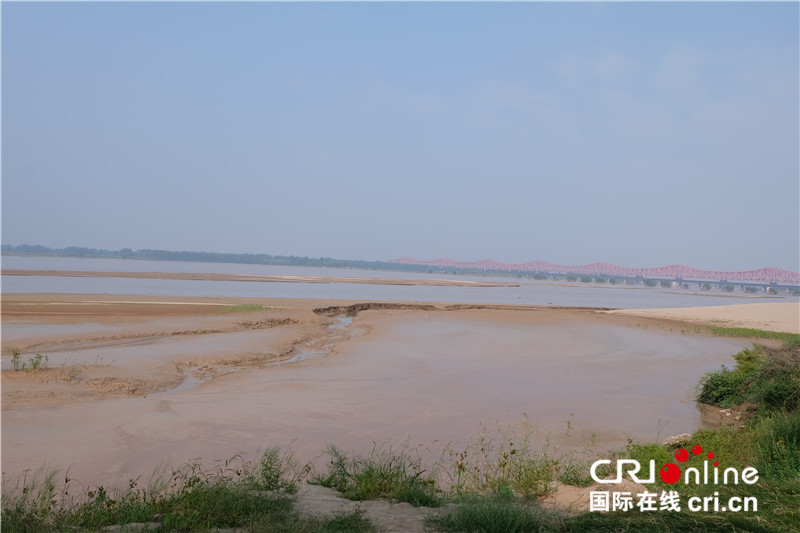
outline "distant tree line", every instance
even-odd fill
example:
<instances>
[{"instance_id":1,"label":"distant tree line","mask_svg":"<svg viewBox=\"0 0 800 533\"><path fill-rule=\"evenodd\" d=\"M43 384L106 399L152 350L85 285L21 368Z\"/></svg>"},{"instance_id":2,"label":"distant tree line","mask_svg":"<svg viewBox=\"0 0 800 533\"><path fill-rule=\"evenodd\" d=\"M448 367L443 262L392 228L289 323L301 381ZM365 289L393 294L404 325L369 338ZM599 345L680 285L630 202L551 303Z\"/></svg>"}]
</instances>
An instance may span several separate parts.
<instances>
[{"instance_id":1,"label":"distant tree line","mask_svg":"<svg viewBox=\"0 0 800 533\"><path fill-rule=\"evenodd\" d=\"M145 249L134 250L130 248L114 250L79 247L51 248L39 245L15 245L3 244L0 250L4 254L11 254L64 257L105 258L147 260L251 264L264 265L298 266L397 271L428 273L440 273L485 276L489 275L521 277L519 272L495 271L487 272L486 270L399 263L384 261L376 261L337 259L326 257L310 257L263 254L244 254L209 252L176 251Z\"/></svg>"},{"instance_id":2,"label":"distant tree line","mask_svg":"<svg viewBox=\"0 0 800 533\"><path fill-rule=\"evenodd\" d=\"M421 265L411 265L382 261L344 260L325 257L314 258L310 257L272 255L268 254L244 254L209 252L174 251L145 249L134 250L130 248L113 250L79 247L51 248L39 245L14 245L2 244L2 254L14 254L96 258L108 258L171 261L229 263L344 268L375 269L379 270L438 271L443 269Z\"/></svg>"},{"instance_id":3,"label":"distant tree line","mask_svg":"<svg viewBox=\"0 0 800 533\"><path fill-rule=\"evenodd\" d=\"M658 280L635 277L597 275L597 276L552 273L537 271L529 272L475 269L377 261L356 260L261 254L244 254L209 252L175 251L144 249L135 250L128 248L113 250L79 247L51 248L39 245L17 245L3 244L0 249L3 254L12 254L65 257L106 258L169 261L200 262L319 267L413 272L484 276L503 276L541 280L550 279L565 279L569 282L576 282L579 278L581 282L643 284L648 287L660 286L667 288L672 286L673 280ZM721 290L733 291L735 286L722 280L718 285ZM773 287L771 283L768 292L772 294L778 294L778 286ZM711 290L711 283L706 282L701 285L702 290ZM781 286L779 288L797 291L797 287ZM752 292L757 289L742 286L742 290ZM682 288L689 289L689 285L679 280Z\"/></svg>"}]
</instances>

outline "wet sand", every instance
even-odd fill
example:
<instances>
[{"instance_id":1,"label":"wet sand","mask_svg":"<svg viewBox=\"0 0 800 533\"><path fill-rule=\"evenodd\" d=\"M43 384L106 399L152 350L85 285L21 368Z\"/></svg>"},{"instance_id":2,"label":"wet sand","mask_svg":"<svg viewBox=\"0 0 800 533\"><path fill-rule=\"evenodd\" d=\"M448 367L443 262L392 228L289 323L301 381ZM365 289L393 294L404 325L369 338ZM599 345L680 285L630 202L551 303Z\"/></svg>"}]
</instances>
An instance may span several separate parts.
<instances>
[{"instance_id":1,"label":"wet sand","mask_svg":"<svg viewBox=\"0 0 800 533\"><path fill-rule=\"evenodd\" d=\"M739 327L760 329L779 332L800 333L800 304L792 301L782 303L760 303L703 307L663 309L613 310L608 313L633 316L670 319L684 321L692 323L731 327Z\"/></svg>"},{"instance_id":2,"label":"wet sand","mask_svg":"<svg viewBox=\"0 0 800 533\"><path fill-rule=\"evenodd\" d=\"M692 401L694 384L704 372L733 361L731 355L751 342L683 332L676 322L582 310L496 306L420 307L404 302L395 309L366 309L350 319L313 312L320 308L354 303L329 301L76 295L10 295L2 295L2 469L8 480L45 463L70 470L70 476L84 483L110 483L148 473L162 463L177 464L194 458L221 459L273 445L291 446L303 461L319 455L330 442L348 450L367 451L374 442L408 442L429 449L434 460L448 442L462 445L484 425L491 430L497 422L521 429L538 427L539 445L546 440L568 448L583 448L592 443L598 453L624 444L628 438L655 439L700 428L702 417ZM24 362L37 352L48 356L48 370L13 371L11 350L19 350ZM245 303L269 306L261 311L239 312Z\"/></svg>"}]
</instances>

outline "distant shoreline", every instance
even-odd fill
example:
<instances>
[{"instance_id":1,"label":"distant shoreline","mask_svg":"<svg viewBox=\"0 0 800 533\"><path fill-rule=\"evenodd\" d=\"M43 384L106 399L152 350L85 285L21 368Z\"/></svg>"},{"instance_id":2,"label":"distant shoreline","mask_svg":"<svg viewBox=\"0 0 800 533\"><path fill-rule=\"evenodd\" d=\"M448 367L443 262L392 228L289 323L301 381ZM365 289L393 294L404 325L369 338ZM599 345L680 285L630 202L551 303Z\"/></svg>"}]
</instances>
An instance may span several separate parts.
<instances>
[{"instance_id":1,"label":"distant shoreline","mask_svg":"<svg viewBox=\"0 0 800 533\"><path fill-rule=\"evenodd\" d=\"M321 276L281 275L201 273L136 272L71 271L65 270L2 270L2 275L15 276L43 276L66 277L119 278L221 281L250 282L316 283L346 283L387 285L483 287L519 287L518 283L491 282L464 280L401 278L384 278Z\"/></svg>"},{"instance_id":2,"label":"distant shoreline","mask_svg":"<svg viewBox=\"0 0 800 533\"><path fill-rule=\"evenodd\" d=\"M23 245L15 246L4 244L0 249L1 254L36 257L67 257L97 259L123 259L184 262L196 262L318 267L443 274L512 277L532 277L536 279L575 277L606 278L602 283L610 279L642 281L646 279L697 283L701 281L721 284L726 283L765 286L774 283L781 287L800 287L800 273L777 268L765 268L743 271L710 271L678 265L672 265L653 268L631 268L605 263L597 263L575 266L558 265L547 261L536 261L520 264L510 264L492 260L466 262L447 259L424 261L408 258L375 261L274 255L266 254L178 251L143 249L134 250L127 248L112 250L80 247L51 248L38 245Z\"/></svg>"}]
</instances>

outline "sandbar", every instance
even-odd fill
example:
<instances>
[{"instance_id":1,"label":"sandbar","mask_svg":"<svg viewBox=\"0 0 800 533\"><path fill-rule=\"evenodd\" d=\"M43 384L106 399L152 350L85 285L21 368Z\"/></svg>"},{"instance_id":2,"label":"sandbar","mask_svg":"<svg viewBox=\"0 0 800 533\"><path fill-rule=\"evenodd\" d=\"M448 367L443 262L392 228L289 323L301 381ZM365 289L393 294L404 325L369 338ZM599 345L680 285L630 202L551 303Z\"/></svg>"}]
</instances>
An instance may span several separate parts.
<instances>
[{"instance_id":1,"label":"sandbar","mask_svg":"<svg viewBox=\"0 0 800 533\"><path fill-rule=\"evenodd\" d=\"M621 315L678 320L694 324L761 329L770 331L794 333L800 333L800 302L776 302L700 307L664 309L647 309L613 310L608 313Z\"/></svg>"}]
</instances>

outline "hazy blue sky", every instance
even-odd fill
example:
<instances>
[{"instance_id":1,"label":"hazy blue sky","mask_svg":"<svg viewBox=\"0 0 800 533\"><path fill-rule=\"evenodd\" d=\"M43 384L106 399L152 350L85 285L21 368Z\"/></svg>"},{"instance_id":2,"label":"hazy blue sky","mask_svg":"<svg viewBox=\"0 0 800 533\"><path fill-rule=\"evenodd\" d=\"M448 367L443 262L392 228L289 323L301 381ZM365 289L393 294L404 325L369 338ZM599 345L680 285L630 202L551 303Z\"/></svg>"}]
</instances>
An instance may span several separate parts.
<instances>
[{"instance_id":1,"label":"hazy blue sky","mask_svg":"<svg viewBox=\"0 0 800 533\"><path fill-rule=\"evenodd\" d=\"M451 257L458 260L495 259L512 263L541 259L569 265L602 261L640 267L682 263L700 268L740 270L771 266L800 271L798 3L519 4L249 3L95 3L55 4L2 2L2 239L4 243L244 252L373 259Z\"/></svg>"}]
</instances>

